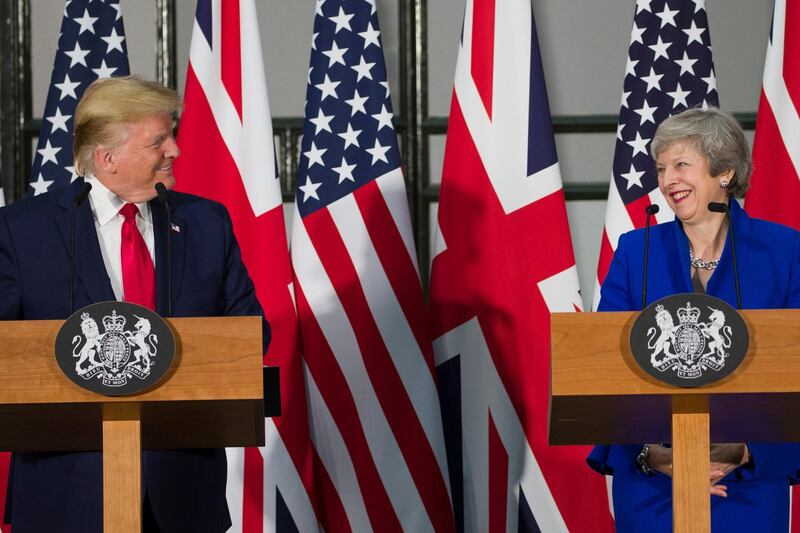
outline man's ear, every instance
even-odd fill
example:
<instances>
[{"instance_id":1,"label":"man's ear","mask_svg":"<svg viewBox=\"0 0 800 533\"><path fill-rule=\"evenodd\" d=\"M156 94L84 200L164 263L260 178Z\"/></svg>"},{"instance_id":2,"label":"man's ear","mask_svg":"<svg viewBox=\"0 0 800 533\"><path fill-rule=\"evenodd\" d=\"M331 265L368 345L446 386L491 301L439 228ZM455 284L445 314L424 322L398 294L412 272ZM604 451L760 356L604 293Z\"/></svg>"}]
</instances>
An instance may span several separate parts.
<instances>
[{"instance_id":1,"label":"man's ear","mask_svg":"<svg viewBox=\"0 0 800 533\"><path fill-rule=\"evenodd\" d=\"M94 149L93 156L94 168L106 174L112 174L116 173L117 164L115 151L102 146L99 146Z\"/></svg>"}]
</instances>

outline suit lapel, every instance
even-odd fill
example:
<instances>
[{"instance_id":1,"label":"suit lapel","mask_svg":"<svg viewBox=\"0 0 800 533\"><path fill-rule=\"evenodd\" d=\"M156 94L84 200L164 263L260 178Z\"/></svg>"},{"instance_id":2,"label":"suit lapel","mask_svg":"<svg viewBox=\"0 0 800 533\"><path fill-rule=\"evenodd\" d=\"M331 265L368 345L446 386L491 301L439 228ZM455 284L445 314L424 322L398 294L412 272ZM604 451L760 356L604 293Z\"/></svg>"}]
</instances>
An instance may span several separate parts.
<instances>
[{"instance_id":1,"label":"suit lapel","mask_svg":"<svg viewBox=\"0 0 800 533\"><path fill-rule=\"evenodd\" d=\"M667 231L663 232L664 239L663 248L669 263L668 271L672 288L671 294L693 292L689 271L689 243L681 224L677 219L672 223L674 231Z\"/></svg>"},{"instance_id":2,"label":"suit lapel","mask_svg":"<svg viewBox=\"0 0 800 533\"><path fill-rule=\"evenodd\" d=\"M87 199L79 206L75 206L75 243L74 258L76 279L86 288L91 302L111 301L115 298L102 256L89 200ZM72 183L63 193L59 202L61 209L55 216L55 221L69 258L70 244L70 231L74 198L83 183L81 178ZM76 305L79 297L78 285L76 283Z\"/></svg>"},{"instance_id":3,"label":"suit lapel","mask_svg":"<svg viewBox=\"0 0 800 533\"><path fill-rule=\"evenodd\" d=\"M169 306L167 288L170 282L168 274L168 258L171 254L171 282L172 304L174 310L182 281L185 253L185 238L186 224L184 219L172 211L171 228L163 205L154 200L150 204L154 228L154 237L156 264L156 312L163 316L168 316ZM168 255L167 244L167 238L170 239L171 250Z\"/></svg>"}]
</instances>

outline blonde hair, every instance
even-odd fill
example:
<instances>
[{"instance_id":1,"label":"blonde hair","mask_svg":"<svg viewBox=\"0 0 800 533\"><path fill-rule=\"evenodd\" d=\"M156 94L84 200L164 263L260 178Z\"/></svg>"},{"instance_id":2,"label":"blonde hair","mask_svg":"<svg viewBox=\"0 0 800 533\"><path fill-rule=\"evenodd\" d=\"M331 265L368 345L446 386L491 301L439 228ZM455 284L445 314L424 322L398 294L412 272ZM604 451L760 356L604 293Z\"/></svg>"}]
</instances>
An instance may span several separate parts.
<instances>
[{"instance_id":1,"label":"blonde hair","mask_svg":"<svg viewBox=\"0 0 800 533\"><path fill-rule=\"evenodd\" d=\"M87 88L76 108L73 150L75 171L80 175L93 171L93 153L98 146L113 148L123 143L126 137L126 126L150 117L168 115L176 119L181 107L181 99L176 91L151 81L135 76L98 79Z\"/></svg>"}]
</instances>

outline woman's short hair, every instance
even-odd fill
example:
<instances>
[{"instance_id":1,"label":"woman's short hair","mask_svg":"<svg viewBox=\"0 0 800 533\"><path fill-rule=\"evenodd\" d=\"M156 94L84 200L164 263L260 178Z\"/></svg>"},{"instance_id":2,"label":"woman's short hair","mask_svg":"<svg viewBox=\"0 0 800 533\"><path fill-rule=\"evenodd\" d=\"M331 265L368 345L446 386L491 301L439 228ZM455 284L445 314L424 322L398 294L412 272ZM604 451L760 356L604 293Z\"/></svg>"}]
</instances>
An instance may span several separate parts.
<instances>
[{"instance_id":1,"label":"woman's short hair","mask_svg":"<svg viewBox=\"0 0 800 533\"><path fill-rule=\"evenodd\" d=\"M174 90L136 76L97 79L87 88L77 106L75 114L73 154L76 173L82 175L93 171L93 153L98 146L113 148L123 143L127 137L127 130L126 126L150 117L168 115L177 118L177 114L181 108L181 99Z\"/></svg>"},{"instance_id":2,"label":"woman's short hair","mask_svg":"<svg viewBox=\"0 0 800 533\"><path fill-rule=\"evenodd\" d=\"M703 109L699 108L688 109L668 118L660 124L654 136L651 146L651 154L655 160L660 154L676 143L687 143L700 153L706 157L710 174L715 177L729 170L735 171L726 190L729 196L743 197L749 187L752 166L749 148L740 124L729 114L713 107Z\"/></svg>"}]
</instances>

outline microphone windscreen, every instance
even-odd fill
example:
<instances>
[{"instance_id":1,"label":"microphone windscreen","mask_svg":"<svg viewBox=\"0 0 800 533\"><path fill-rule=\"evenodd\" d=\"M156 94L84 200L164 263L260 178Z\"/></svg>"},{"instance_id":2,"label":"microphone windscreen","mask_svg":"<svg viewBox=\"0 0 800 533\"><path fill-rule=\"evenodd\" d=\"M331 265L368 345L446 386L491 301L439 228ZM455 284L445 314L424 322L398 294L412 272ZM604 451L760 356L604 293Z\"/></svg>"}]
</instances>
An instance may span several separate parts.
<instances>
[{"instance_id":1,"label":"microphone windscreen","mask_svg":"<svg viewBox=\"0 0 800 533\"><path fill-rule=\"evenodd\" d=\"M92 188L91 183L85 182L77 194L74 198L73 202L77 205L81 205L88 195Z\"/></svg>"},{"instance_id":2,"label":"microphone windscreen","mask_svg":"<svg viewBox=\"0 0 800 533\"><path fill-rule=\"evenodd\" d=\"M168 202L167 191L166 187L163 183L159 182L160 183L156 183L155 187L159 201L159 202L163 204Z\"/></svg>"},{"instance_id":3,"label":"microphone windscreen","mask_svg":"<svg viewBox=\"0 0 800 533\"><path fill-rule=\"evenodd\" d=\"M649 204L645 209L646 214L650 215L654 215L658 213L660 209L659 205L655 204Z\"/></svg>"},{"instance_id":4,"label":"microphone windscreen","mask_svg":"<svg viewBox=\"0 0 800 533\"><path fill-rule=\"evenodd\" d=\"M728 207L725 203L713 202L709 202L708 207L709 211L720 213L727 213L728 209Z\"/></svg>"}]
</instances>

